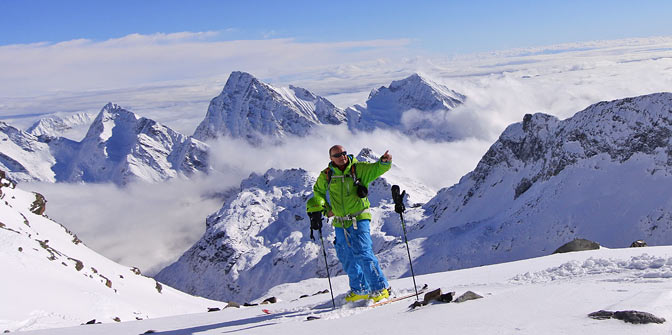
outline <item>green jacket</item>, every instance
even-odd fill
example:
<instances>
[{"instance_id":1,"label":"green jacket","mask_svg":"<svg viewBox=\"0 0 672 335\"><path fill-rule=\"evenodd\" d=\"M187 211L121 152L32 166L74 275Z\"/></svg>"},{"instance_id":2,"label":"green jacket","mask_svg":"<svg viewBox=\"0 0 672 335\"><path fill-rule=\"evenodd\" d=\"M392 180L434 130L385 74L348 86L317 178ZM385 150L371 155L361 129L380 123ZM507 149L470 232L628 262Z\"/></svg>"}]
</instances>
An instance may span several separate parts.
<instances>
[{"instance_id":1,"label":"green jacket","mask_svg":"<svg viewBox=\"0 0 672 335\"><path fill-rule=\"evenodd\" d=\"M386 172L391 168L391 162L385 162L379 161L374 163L362 162L358 162L353 155L348 155L349 159L349 163L343 172L330 162L328 168L321 172L313 188L314 198L320 202L324 199L325 205L324 212L332 211L335 217L343 217L361 212L361 211L370 207L370 203L368 198L359 198L356 193L356 187L353 179L350 174L351 166L355 164L356 177L360 179L361 183L368 188L370 183ZM342 221L335 218L331 223L336 227L348 227L352 225L352 221ZM333 170L329 190L329 200L327 201L327 174L329 170ZM356 216L356 220L371 219L371 214L367 211Z\"/></svg>"}]
</instances>

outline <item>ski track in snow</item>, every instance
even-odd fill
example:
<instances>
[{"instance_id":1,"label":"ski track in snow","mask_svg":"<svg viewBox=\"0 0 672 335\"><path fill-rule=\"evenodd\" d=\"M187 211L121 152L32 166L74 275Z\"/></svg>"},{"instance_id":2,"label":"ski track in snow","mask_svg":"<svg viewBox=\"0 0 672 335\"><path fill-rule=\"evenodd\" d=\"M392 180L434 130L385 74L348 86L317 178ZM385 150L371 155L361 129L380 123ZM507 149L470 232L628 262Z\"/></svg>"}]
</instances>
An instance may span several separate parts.
<instances>
[{"instance_id":1,"label":"ski track in snow","mask_svg":"<svg viewBox=\"0 0 672 335\"><path fill-rule=\"evenodd\" d=\"M559 280L565 280L587 276L594 276L608 274L623 274L621 281L633 281L657 278L672 278L672 258L663 258L644 254L642 255L633 257L628 261L614 259L594 258L592 257L584 261L573 260L556 267L533 273L528 272L524 274L518 275L511 279L512 283L522 284L533 283L541 283Z\"/></svg>"}]
</instances>

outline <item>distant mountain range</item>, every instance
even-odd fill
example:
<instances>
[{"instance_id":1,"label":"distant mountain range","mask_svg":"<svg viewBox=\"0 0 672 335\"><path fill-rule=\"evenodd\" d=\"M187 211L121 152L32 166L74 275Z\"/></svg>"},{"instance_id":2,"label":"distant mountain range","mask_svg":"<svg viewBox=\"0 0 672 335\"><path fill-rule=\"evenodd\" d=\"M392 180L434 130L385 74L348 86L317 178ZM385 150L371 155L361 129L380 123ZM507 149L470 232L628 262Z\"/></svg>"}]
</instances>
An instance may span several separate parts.
<instances>
[{"instance_id":1,"label":"distant mountain range","mask_svg":"<svg viewBox=\"0 0 672 335\"><path fill-rule=\"evenodd\" d=\"M456 139L454 135L446 131L444 122L437 122L436 118L442 116L436 112L447 112L461 105L466 100L465 96L422 76L415 74L402 80L392 82L390 86L372 90L365 106L359 105L342 110L336 107L326 99L302 88L291 86L287 88L279 88L263 83L248 73L234 71L229 78L221 94L212 100L205 118L198 127L193 136L198 139L204 141L224 136L244 139L255 145L261 145L266 138L277 141L289 136L305 136L321 125L330 125L347 124L352 131L371 131L377 128L397 130L411 136L440 141L448 141Z\"/></svg>"},{"instance_id":2,"label":"distant mountain range","mask_svg":"<svg viewBox=\"0 0 672 335\"><path fill-rule=\"evenodd\" d=\"M116 105L109 103L104 107L91 124L85 138L78 142L62 137L58 137L57 127L52 127L53 123L38 122L31 130L40 136L19 130L0 121L0 150L0 169L7 169L8 178L18 181L79 182L111 182L122 185L134 180L159 181L180 176L189 176L197 172L207 173L209 166L208 146L200 141L178 133L152 120L141 117Z\"/></svg>"},{"instance_id":3,"label":"distant mountain range","mask_svg":"<svg viewBox=\"0 0 672 335\"><path fill-rule=\"evenodd\" d=\"M220 95L212 99L205 117L192 136L186 136L154 121L137 115L115 104L108 103L94 119L91 114L81 113L68 116L52 116L41 119L24 132L0 121L0 168L6 170L8 177L18 181L77 182L112 182L122 186L133 180L155 182L210 170L208 148L204 142L222 137L243 139L256 146L277 143L288 137L305 136L325 125L347 125L352 132L371 131L378 128L394 130L416 137L438 141L451 141L457 138L446 125L444 114L464 103L465 96L417 74L371 91L365 106L357 105L342 111L326 99L298 86L275 87L260 81L249 73L232 72ZM82 141L74 141L66 136L88 124L89 128Z\"/></svg>"},{"instance_id":4,"label":"distant mountain range","mask_svg":"<svg viewBox=\"0 0 672 335\"><path fill-rule=\"evenodd\" d=\"M428 187L402 176L403 167L395 164L392 170L370 186L370 197L373 208L372 237L385 274L394 277L410 274L398 216L392 209L389 187L396 183L408 191L406 220L415 273L428 273L515 260L548 254L573 238L588 238L608 247L623 247L640 238L653 245L672 243L672 105L672 93L659 93L597 103L563 121L546 114L525 115L522 121L508 126L474 169L454 185L434 194ZM324 125L346 124L354 133L382 128L440 141L453 140L455 135L437 130L433 117L457 108L467 99L462 95L417 74L372 91L366 105L340 110L321 97L296 87L274 88L243 72L233 72L220 95L212 100L207 115L191 138L112 104L106 105L92 123L84 139L78 142L44 133L37 136L0 122L0 169L8 169L8 179L57 181L112 182L122 185L136 179L156 181L210 171L208 148L202 141L221 137L240 138L259 146L291 136L304 136ZM302 169L270 170L263 174L254 174L242 181L239 190L228 197L221 209L207 218L205 235L176 262L160 272L156 278L187 292L217 299L249 300L257 297L276 284L325 275L318 252L321 246L309 240L305 204L316 176ZM379 154L365 148L357 159L375 161ZM336 273L342 273L330 246L329 263Z\"/></svg>"},{"instance_id":5,"label":"distant mountain range","mask_svg":"<svg viewBox=\"0 0 672 335\"><path fill-rule=\"evenodd\" d=\"M242 138L255 145L261 145L265 138L279 139L289 136L306 136L312 128L322 124L329 124L336 125L346 122L345 113L327 100L299 87L279 88L263 83L248 73L240 72L233 72L227 81L221 94L211 101L205 118L199 125L194 133L194 138L204 141L224 136L229 136L235 138Z\"/></svg>"}]
</instances>

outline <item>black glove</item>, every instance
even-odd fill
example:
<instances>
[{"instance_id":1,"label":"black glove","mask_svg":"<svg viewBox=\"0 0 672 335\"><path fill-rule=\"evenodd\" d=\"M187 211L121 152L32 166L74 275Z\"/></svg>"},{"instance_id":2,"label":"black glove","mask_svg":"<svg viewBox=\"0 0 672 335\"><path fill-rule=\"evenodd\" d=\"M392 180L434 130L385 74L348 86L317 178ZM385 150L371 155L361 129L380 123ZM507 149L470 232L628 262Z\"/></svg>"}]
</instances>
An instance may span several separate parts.
<instances>
[{"instance_id":1,"label":"black glove","mask_svg":"<svg viewBox=\"0 0 672 335\"><path fill-rule=\"evenodd\" d=\"M310 217L311 230L321 230L322 226L322 213L318 211L319 212L312 212L308 213L309 219Z\"/></svg>"}]
</instances>

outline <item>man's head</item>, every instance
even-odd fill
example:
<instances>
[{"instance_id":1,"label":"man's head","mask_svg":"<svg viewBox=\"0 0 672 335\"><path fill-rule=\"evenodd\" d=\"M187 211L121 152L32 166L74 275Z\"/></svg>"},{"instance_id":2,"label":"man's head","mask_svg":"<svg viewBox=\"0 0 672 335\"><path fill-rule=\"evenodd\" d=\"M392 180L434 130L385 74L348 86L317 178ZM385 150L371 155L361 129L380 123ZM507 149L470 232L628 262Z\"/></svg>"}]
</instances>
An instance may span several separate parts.
<instances>
[{"instance_id":1,"label":"man's head","mask_svg":"<svg viewBox=\"0 0 672 335\"><path fill-rule=\"evenodd\" d=\"M331 147L329 151L330 159L334 164L340 168L344 167L348 164L349 160L347 153L344 148L340 145L335 145Z\"/></svg>"}]
</instances>

